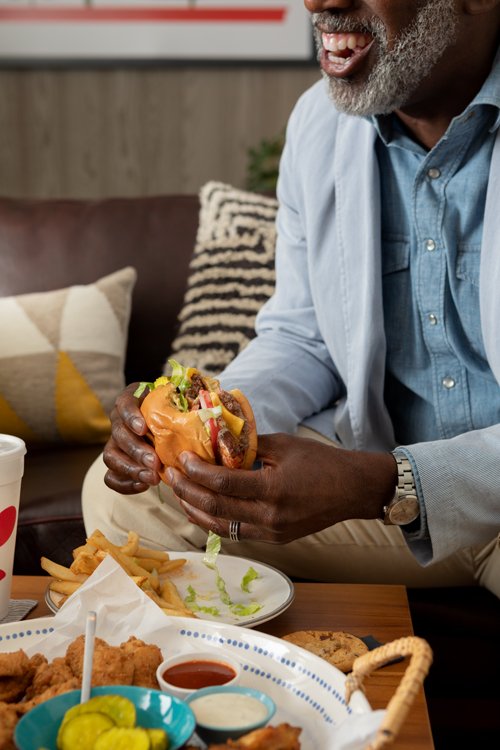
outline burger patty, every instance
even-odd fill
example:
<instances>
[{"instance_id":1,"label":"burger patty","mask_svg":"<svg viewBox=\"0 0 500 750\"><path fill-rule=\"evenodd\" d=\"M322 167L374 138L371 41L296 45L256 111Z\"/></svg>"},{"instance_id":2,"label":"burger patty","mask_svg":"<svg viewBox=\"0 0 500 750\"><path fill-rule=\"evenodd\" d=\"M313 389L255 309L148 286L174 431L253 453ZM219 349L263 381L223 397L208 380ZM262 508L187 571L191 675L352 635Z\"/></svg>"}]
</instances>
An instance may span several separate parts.
<instances>
[{"instance_id":1,"label":"burger patty","mask_svg":"<svg viewBox=\"0 0 500 750\"><path fill-rule=\"evenodd\" d=\"M199 396L199 391L206 389L205 383L202 378L199 374L196 373L191 376L191 385L184 393L185 398L187 399L190 411L192 409Z\"/></svg>"},{"instance_id":2,"label":"burger patty","mask_svg":"<svg viewBox=\"0 0 500 750\"><path fill-rule=\"evenodd\" d=\"M234 436L227 427L223 427L219 432L217 441L220 453L225 465L230 465L226 462L226 458L231 461L231 465L237 464L234 468L239 468L243 462L249 443L249 433L248 424L238 400L230 393L220 388L219 394L219 398L226 409L239 418L243 419L244 425L238 438Z\"/></svg>"}]
</instances>

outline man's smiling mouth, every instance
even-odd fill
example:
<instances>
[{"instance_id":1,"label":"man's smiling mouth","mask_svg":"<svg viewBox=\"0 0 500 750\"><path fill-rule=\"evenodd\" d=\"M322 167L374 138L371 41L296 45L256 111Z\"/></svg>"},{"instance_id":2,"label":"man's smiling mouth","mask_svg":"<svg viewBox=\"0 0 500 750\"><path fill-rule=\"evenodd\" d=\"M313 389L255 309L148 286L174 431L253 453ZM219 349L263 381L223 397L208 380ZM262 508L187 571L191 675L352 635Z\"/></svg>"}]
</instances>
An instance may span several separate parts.
<instances>
[{"instance_id":1,"label":"man's smiling mouth","mask_svg":"<svg viewBox=\"0 0 500 750\"><path fill-rule=\"evenodd\" d=\"M373 43L373 35L366 33L341 32L333 33L329 33L323 32L321 36L324 49L328 60L333 63L337 63L341 64L346 62L351 58L359 54Z\"/></svg>"}]
</instances>

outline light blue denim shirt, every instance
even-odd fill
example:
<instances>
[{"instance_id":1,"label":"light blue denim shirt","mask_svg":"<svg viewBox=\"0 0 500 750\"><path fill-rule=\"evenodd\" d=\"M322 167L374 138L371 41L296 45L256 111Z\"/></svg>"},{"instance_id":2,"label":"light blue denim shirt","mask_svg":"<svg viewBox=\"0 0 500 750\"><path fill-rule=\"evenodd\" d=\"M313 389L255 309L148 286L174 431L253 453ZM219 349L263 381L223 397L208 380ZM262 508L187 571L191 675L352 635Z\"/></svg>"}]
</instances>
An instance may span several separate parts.
<instances>
[{"instance_id":1,"label":"light blue denim shirt","mask_svg":"<svg viewBox=\"0 0 500 750\"><path fill-rule=\"evenodd\" d=\"M498 63L477 96L461 115L453 120L444 136L429 152L407 135L400 121L394 116L371 118L379 135L376 150L380 169L382 245L383 307L387 347L385 397L398 444L443 439L500 422L500 389L486 358L480 325L479 287L480 259L484 212L492 152L500 120L500 67ZM411 535L414 540L429 538L424 505L419 532ZM412 461L411 452L402 450Z\"/></svg>"},{"instance_id":2,"label":"light blue denim shirt","mask_svg":"<svg viewBox=\"0 0 500 750\"><path fill-rule=\"evenodd\" d=\"M240 387L253 405L259 432L294 431L301 422L342 443L348 450L387 451L401 446L413 464L424 515L420 534L407 539L410 550L423 565L445 558L457 550L491 541L500 530L500 133L495 120L499 104L500 72L498 61L478 96L429 155L380 123L385 138L395 142L386 148L371 121L337 112L321 80L302 95L290 117L279 176L276 260L277 281L274 295L258 313L257 336L220 376L224 388ZM384 208L387 200L398 214L397 224L388 222ZM403 285L403 301L389 294L392 283ZM311 491L314 495L314 471L311 467Z\"/></svg>"},{"instance_id":3,"label":"light blue denim shirt","mask_svg":"<svg viewBox=\"0 0 500 750\"><path fill-rule=\"evenodd\" d=\"M376 125L381 139L377 144L382 196L382 255L384 320L387 345L385 397L398 443L449 438L467 431L481 428L500 421L500 390L486 358L480 327L479 292L480 259L483 221L489 170L496 131L499 124L500 93L495 92L492 79L488 79L485 87L460 117L454 119L443 138L428 152L405 134L397 118L378 118Z\"/></svg>"}]
</instances>

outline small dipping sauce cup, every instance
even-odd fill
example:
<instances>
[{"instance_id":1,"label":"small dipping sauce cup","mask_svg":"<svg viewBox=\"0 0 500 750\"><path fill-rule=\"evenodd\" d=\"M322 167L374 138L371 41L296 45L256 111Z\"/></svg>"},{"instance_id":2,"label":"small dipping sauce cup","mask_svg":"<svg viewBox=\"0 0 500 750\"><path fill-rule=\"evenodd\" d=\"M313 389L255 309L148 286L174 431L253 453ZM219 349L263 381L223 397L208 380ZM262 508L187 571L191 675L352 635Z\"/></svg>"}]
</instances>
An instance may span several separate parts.
<instances>
[{"instance_id":1,"label":"small dipping sauce cup","mask_svg":"<svg viewBox=\"0 0 500 750\"><path fill-rule=\"evenodd\" d=\"M257 689L235 685L231 686L226 685L204 688L191 694L185 701L195 714L196 724L196 731L199 736L206 744L218 743L225 743L230 739L236 739L247 733L264 726L272 719L276 710L275 702L265 693Z\"/></svg>"},{"instance_id":2,"label":"small dipping sauce cup","mask_svg":"<svg viewBox=\"0 0 500 750\"><path fill-rule=\"evenodd\" d=\"M237 685L241 675L241 665L237 660L225 655L218 655L213 652L197 652L181 654L164 660L157 669L156 676L161 689L180 698L186 698L195 691L201 688L226 685Z\"/></svg>"}]
</instances>

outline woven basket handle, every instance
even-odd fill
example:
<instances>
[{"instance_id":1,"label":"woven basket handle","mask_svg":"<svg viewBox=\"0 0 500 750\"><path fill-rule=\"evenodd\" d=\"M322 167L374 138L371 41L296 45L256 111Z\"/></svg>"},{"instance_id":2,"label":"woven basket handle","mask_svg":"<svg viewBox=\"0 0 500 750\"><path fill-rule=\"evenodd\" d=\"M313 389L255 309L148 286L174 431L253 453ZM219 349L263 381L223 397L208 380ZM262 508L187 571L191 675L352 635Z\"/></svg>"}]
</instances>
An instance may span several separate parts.
<instances>
[{"instance_id":1,"label":"woven basket handle","mask_svg":"<svg viewBox=\"0 0 500 750\"><path fill-rule=\"evenodd\" d=\"M432 652L428 643L423 639L411 636L399 639L379 647L357 658L354 662L352 672L346 677L346 699L348 703L354 690L363 688L363 682L366 676L395 658L411 656L410 662L396 691L388 703L386 714L375 739L365 750L379 750L394 741L425 678L432 662Z\"/></svg>"}]
</instances>

